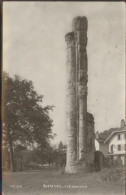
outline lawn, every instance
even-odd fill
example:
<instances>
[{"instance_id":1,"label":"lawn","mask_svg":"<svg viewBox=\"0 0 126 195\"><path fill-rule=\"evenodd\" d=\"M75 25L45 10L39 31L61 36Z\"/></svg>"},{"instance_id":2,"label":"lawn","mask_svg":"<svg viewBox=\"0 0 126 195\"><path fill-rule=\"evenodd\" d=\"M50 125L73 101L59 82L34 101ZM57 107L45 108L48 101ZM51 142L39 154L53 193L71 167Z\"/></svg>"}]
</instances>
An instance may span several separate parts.
<instances>
[{"instance_id":1,"label":"lawn","mask_svg":"<svg viewBox=\"0 0 126 195\"><path fill-rule=\"evenodd\" d=\"M125 185L121 181L115 182L110 182L102 181L99 176L99 173L94 172L90 173L84 173L72 175L66 174L59 174L59 172L54 170L41 170L43 171L18 172L14 173L4 172L3 175L3 194L6 195L49 195L53 194L60 195L66 194L65 195L69 194L88 195L95 195L93 194L102 195L116 195L114 194L120 195L124 195L125 193Z\"/></svg>"}]
</instances>

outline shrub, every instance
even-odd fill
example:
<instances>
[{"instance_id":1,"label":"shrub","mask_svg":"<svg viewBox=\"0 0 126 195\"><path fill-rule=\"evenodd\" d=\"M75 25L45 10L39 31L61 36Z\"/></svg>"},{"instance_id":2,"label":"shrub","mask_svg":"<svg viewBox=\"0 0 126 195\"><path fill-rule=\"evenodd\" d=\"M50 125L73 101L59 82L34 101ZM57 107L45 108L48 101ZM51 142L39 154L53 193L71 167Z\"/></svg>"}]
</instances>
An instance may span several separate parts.
<instances>
[{"instance_id":1,"label":"shrub","mask_svg":"<svg viewBox=\"0 0 126 195\"><path fill-rule=\"evenodd\" d=\"M101 170L100 174L100 178L105 181L117 181L123 179L125 176L125 171L124 167L115 167L111 168L105 168L102 170Z\"/></svg>"}]
</instances>

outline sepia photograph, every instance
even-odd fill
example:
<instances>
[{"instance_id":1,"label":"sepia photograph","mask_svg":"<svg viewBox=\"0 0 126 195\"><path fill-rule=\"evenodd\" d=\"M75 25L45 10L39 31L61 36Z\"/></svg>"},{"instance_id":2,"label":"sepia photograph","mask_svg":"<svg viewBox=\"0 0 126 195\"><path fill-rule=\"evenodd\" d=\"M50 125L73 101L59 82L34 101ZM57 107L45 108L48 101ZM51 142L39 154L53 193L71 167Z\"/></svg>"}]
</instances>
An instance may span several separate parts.
<instances>
[{"instance_id":1,"label":"sepia photograph","mask_svg":"<svg viewBox=\"0 0 126 195\"><path fill-rule=\"evenodd\" d=\"M125 195L126 142L125 91L125 47L126 41L125 22L125 2L117 2L61 1L4 1L2 4L2 195L70 195L74 194L81 195Z\"/></svg>"}]
</instances>

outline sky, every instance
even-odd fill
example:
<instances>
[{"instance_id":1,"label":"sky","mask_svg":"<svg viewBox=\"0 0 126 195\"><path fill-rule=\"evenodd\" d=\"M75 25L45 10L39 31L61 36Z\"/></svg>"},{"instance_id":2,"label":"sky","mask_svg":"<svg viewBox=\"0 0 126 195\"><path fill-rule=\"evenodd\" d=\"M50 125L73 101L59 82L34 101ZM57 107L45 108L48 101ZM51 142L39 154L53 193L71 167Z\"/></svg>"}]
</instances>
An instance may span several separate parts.
<instances>
[{"instance_id":1,"label":"sky","mask_svg":"<svg viewBox=\"0 0 126 195\"><path fill-rule=\"evenodd\" d=\"M121 119L125 118L125 2L38 2L34 1L28 2L3 2L3 70L7 71L12 76L17 74L24 79L32 80L35 88L38 93L44 95L43 106L47 105L55 105L53 112L50 112L50 116L53 120L53 132L57 134L53 143L59 143L59 140L66 144L66 134L65 109L66 87L66 51L65 34L72 31L72 19L77 16L86 16L88 20L88 30L87 34L88 38L87 50L88 60L88 111L94 115L95 125L95 132L97 131L101 132L112 127L119 127Z\"/></svg>"}]
</instances>

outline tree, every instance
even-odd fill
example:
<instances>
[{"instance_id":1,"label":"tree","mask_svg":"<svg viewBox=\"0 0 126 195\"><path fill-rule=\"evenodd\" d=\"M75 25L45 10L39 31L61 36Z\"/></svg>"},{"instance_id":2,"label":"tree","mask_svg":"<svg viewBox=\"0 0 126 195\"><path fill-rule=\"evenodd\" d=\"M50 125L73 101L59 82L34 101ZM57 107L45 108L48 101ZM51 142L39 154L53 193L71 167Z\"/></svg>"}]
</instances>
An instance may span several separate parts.
<instances>
[{"instance_id":1,"label":"tree","mask_svg":"<svg viewBox=\"0 0 126 195\"><path fill-rule=\"evenodd\" d=\"M67 148L65 144L64 146L61 140L58 146L58 150L59 156L58 161L60 162L58 162L61 167L65 165L66 163L66 148Z\"/></svg>"},{"instance_id":2,"label":"tree","mask_svg":"<svg viewBox=\"0 0 126 195\"><path fill-rule=\"evenodd\" d=\"M63 150L63 144L61 140L58 146L58 150L61 151Z\"/></svg>"},{"instance_id":3,"label":"tree","mask_svg":"<svg viewBox=\"0 0 126 195\"><path fill-rule=\"evenodd\" d=\"M105 141L109 136L112 132L117 131L120 129L118 128L110 128L109 130L105 130L105 131L99 133L99 138L104 140Z\"/></svg>"},{"instance_id":4,"label":"tree","mask_svg":"<svg viewBox=\"0 0 126 195\"><path fill-rule=\"evenodd\" d=\"M32 81L29 81L25 79L21 79L19 76L15 75L12 79L8 74L4 72L3 75L3 86L2 109L3 133L6 138L6 146L7 144L10 151L11 165L11 170L15 172L14 151L18 144L19 145L24 146L29 146L35 144L37 148L44 149L49 143L49 139L53 137L52 130L53 122L50 118L49 115L49 111L53 109L53 106L48 105L44 107L42 105L43 100L43 96L42 95L38 95L34 88Z\"/></svg>"},{"instance_id":5,"label":"tree","mask_svg":"<svg viewBox=\"0 0 126 195\"><path fill-rule=\"evenodd\" d=\"M65 145L63 145L62 141L60 141L58 147L59 152L63 152L66 151L67 146Z\"/></svg>"}]
</instances>

